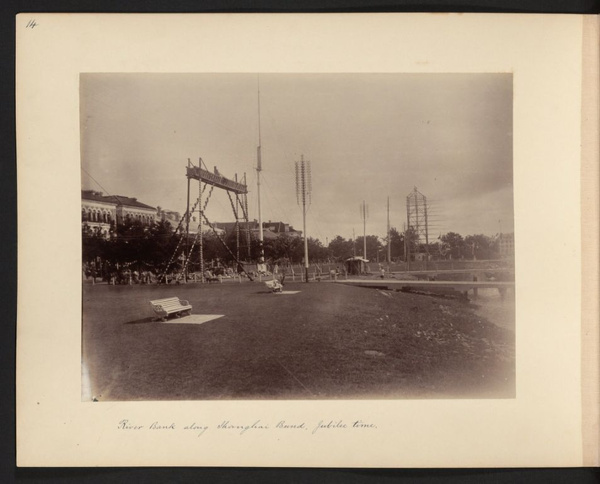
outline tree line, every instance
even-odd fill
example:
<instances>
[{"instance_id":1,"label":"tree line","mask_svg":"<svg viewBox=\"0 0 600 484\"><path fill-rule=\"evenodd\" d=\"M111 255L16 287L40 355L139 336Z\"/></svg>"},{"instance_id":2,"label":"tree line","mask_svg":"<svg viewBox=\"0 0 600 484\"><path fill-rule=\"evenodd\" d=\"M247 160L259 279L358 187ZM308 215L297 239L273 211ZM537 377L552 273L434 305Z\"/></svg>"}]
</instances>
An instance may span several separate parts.
<instances>
[{"instance_id":1,"label":"tree line","mask_svg":"<svg viewBox=\"0 0 600 484\"><path fill-rule=\"evenodd\" d=\"M183 253L185 245L191 254L187 270L195 270L200 264L199 244L192 233L187 241L179 236L167 220L145 225L135 219L118 225L112 224L107 237L84 223L82 227L83 262L87 264L101 260L117 266L133 266L140 270L150 270L156 273L167 270L180 270L185 261L182 256L171 261L174 253ZM409 247L412 260L415 253L429 253L432 259L495 259L499 257L497 238L479 234L464 237L454 232L448 232L427 245L417 243L416 233L409 231L401 232L392 227L389 240L392 261L405 261ZM307 238L310 263L340 262L354 256L363 256L364 244L362 235L353 240L337 235L326 246L317 238ZM234 259L238 254L236 232L232 231L221 238L213 233L203 233L203 258L205 262L215 262L234 267ZM282 233L275 238L265 240L263 246L265 257L271 261L284 261L295 264L304 262L303 238ZM366 258L371 261L387 261L388 240L374 235L366 235ZM252 233L249 247L245 231L240 231L239 259L245 262L256 262L260 256L260 243Z\"/></svg>"}]
</instances>

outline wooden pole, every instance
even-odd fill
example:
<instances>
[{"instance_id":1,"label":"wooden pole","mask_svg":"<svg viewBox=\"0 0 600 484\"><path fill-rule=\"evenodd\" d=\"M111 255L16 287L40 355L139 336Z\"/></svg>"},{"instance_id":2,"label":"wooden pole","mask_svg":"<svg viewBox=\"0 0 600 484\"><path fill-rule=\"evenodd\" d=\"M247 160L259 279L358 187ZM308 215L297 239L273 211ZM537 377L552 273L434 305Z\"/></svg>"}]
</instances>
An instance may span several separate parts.
<instances>
[{"instance_id":1,"label":"wooden pole","mask_svg":"<svg viewBox=\"0 0 600 484\"><path fill-rule=\"evenodd\" d=\"M189 225L190 215L189 211L190 207L189 208L190 202L190 178L191 177L187 176L187 194L186 217L186 233L185 248L186 258L185 265L186 269L184 273L184 279L187 283L187 262L190 256L189 251ZM188 168L191 164L190 160L188 157Z\"/></svg>"},{"instance_id":2,"label":"wooden pole","mask_svg":"<svg viewBox=\"0 0 600 484\"><path fill-rule=\"evenodd\" d=\"M389 266L391 263L391 248L390 227L390 208L389 197L388 195L387 202L387 237L388 245L387 249L387 254L388 272L389 270Z\"/></svg>"},{"instance_id":3,"label":"wooden pole","mask_svg":"<svg viewBox=\"0 0 600 484\"><path fill-rule=\"evenodd\" d=\"M201 275L201 282L204 283L205 282L204 273L203 247L203 233L202 235L203 227L203 218L204 212L202 204L202 181L201 170L198 170L199 196L199 222L198 227L199 235L198 233L199 241L200 269ZM201 167L202 161L200 158L199 162L199 166Z\"/></svg>"}]
</instances>

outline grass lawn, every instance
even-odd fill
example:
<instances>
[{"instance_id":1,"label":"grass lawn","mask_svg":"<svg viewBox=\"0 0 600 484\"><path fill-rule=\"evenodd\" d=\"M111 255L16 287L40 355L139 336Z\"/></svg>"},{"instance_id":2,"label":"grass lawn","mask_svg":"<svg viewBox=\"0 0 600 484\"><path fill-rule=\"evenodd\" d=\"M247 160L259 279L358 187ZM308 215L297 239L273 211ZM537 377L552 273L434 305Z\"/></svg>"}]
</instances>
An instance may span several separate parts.
<instances>
[{"instance_id":1,"label":"grass lawn","mask_svg":"<svg viewBox=\"0 0 600 484\"><path fill-rule=\"evenodd\" d=\"M285 290L301 290L295 295L277 295L267 292L265 285L257 282L169 286L133 286L83 285L83 359L90 376L91 393L100 400L259 399L414 398L509 398L515 395L514 332L492 324L477 314L468 302L414 294L354 287L331 283L290 283L286 283ZM199 325L154 322L149 300L172 296L190 300L194 314L225 314L222 318Z\"/></svg>"}]
</instances>

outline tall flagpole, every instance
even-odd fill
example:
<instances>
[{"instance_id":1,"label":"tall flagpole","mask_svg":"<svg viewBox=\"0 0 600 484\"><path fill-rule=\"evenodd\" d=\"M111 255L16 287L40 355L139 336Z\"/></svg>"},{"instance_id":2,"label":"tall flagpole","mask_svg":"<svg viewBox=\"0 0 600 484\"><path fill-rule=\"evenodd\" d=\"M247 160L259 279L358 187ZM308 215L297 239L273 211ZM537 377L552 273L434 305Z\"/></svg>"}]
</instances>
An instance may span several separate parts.
<instances>
[{"instance_id":1,"label":"tall flagpole","mask_svg":"<svg viewBox=\"0 0 600 484\"><path fill-rule=\"evenodd\" d=\"M260 175L262 170L261 149L261 128L260 95L260 79L258 76L258 136L257 159L257 186L258 208L259 239L259 262L264 262L264 239L262 219L261 209L260 182Z\"/></svg>"}]
</instances>

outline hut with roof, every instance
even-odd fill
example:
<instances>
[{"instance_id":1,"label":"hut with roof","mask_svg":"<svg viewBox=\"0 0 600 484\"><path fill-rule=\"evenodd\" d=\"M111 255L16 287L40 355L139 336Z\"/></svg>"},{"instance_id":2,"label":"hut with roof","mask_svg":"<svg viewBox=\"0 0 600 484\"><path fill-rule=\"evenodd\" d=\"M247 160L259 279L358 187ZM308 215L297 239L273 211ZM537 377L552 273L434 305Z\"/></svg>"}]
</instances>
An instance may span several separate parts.
<instances>
[{"instance_id":1,"label":"hut with roof","mask_svg":"<svg viewBox=\"0 0 600 484\"><path fill-rule=\"evenodd\" d=\"M359 275L368 272L366 263L369 261L359 256L349 257L351 258L346 259L345 264L346 270L349 275Z\"/></svg>"}]
</instances>

